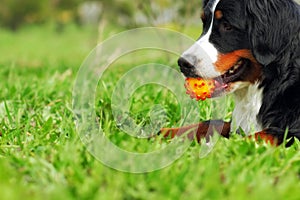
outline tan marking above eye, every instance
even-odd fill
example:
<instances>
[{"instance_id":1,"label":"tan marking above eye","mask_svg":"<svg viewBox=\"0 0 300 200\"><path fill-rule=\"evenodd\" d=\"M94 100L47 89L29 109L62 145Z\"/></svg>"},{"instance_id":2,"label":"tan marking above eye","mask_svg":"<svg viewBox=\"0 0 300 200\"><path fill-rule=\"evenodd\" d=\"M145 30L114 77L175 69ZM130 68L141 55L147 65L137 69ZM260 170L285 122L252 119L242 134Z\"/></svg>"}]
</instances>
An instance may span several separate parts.
<instances>
[{"instance_id":1,"label":"tan marking above eye","mask_svg":"<svg viewBox=\"0 0 300 200\"><path fill-rule=\"evenodd\" d=\"M205 20L205 14L203 13L201 13L201 19L204 20Z\"/></svg>"},{"instance_id":2,"label":"tan marking above eye","mask_svg":"<svg viewBox=\"0 0 300 200\"><path fill-rule=\"evenodd\" d=\"M221 10L217 10L215 13L215 18L217 19L221 19L223 16L223 14Z\"/></svg>"}]
</instances>

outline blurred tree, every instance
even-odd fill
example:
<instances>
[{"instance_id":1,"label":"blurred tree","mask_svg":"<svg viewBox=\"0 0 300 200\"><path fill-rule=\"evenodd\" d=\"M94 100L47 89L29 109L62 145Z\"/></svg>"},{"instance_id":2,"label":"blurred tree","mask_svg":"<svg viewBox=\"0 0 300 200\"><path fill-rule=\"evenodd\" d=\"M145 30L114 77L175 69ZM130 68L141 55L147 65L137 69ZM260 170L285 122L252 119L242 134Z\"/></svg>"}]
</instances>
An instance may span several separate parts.
<instances>
[{"instance_id":1,"label":"blurred tree","mask_svg":"<svg viewBox=\"0 0 300 200\"><path fill-rule=\"evenodd\" d=\"M100 2L92 1L87 1L85 2L80 4L78 8L79 22L83 25L88 25L97 26L97 25L99 22L102 11L102 5Z\"/></svg>"},{"instance_id":2,"label":"blurred tree","mask_svg":"<svg viewBox=\"0 0 300 200\"><path fill-rule=\"evenodd\" d=\"M49 1L45 0L38 0L40 1L32 0L2 0L0 10L0 23L5 26L13 30L15 30L19 28L22 24L26 22L29 23L35 23L42 22L46 20L49 13L47 8L49 7Z\"/></svg>"},{"instance_id":3,"label":"blurred tree","mask_svg":"<svg viewBox=\"0 0 300 200\"><path fill-rule=\"evenodd\" d=\"M80 22L79 18L80 16L79 8L83 3L90 2L95 2L101 4L101 13L99 17L102 21L106 21L110 23L125 27L134 27L143 25L152 26L168 23L180 24L181 25L186 24L191 19L198 19L198 13L200 12L201 0L189 0L188 2L180 0L137 0L133 1L125 0L47 0L2 0L0 8L0 24L15 30L25 23L37 23L54 20L57 25L57 30L63 30L65 24L76 21L76 22Z\"/></svg>"},{"instance_id":4,"label":"blurred tree","mask_svg":"<svg viewBox=\"0 0 300 200\"><path fill-rule=\"evenodd\" d=\"M79 4L85 1L83 0L51 0L51 4L56 8L54 9L61 10L76 10Z\"/></svg>"},{"instance_id":5,"label":"blurred tree","mask_svg":"<svg viewBox=\"0 0 300 200\"><path fill-rule=\"evenodd\" d=\"M142 1L140 0L137 6L140 12L139 17L146 16L143 18L147 19L149 25L154 25L168 23L180 24L181 25L187 24L191 21L199 19L201 8L201 0L189 0L188 2L180 0L146 0ZM139 18L135 20L140 21Z\"/></svg>"},{"instance_id":6,"label":"blurred tree","mask_svg":"<svg viewBox=\"0 0 300 200\"><path fill-rule=\"evenodd\" d=\"M108 19L110 23L115 22L123 26L130 27L134 27L142 25L151 26L155 26L160 24L169 23L186 24L189 19L199 19L201 7L201 0L189 0L188 2L180 0L138 0L134 1L122 0L100 0L103 6L103 12L102 19L106 20Z\"/></svg>"},{"instance_id":7,"label":"blurred tree","mask_svg":"<svg viewBox=\"0 0 300 200\"><path fill-rule=\"evenodd\" d=\"M84 0L50 0L52 11L51 18L54 19L54 20L56 24L56 31L58 32L62 32L64 29L66 24L67 24L74 21L78 22L78 20L77 9L81 2L84 2Z\"/></svg>"},{"instance_id":8,"label":"blurred tree","mask_svg":"<svg viewBox=\"0 0 300 200\"><path fill-rule=\"evenodd\" d=\"M134 16L136 10L135 9L135 4L140 0L135 1L121 0L97 0L102 3L103 8L102 19L107 19L111 22L113 22L123 26L127 26L127 25L131 26Z\"/></svg>"}]
</instances>

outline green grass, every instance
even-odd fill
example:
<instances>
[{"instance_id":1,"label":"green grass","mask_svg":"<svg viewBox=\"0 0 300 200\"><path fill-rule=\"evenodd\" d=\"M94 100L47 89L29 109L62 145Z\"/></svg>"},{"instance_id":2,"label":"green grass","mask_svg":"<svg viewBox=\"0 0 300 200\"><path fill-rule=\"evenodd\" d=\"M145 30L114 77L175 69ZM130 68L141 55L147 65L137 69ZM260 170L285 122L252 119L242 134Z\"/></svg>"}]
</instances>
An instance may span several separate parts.
<instances>
[{"instance_id":1,"label":"green grass","mask_svg":"<svg viewBox=\"0 0 300 200\"><path fill-rule=\"evenodd\" d=\"M298 199L300 168L300 143L296 142L291 148L274 147L245 140L235 135L229 140L221 138L211 153L203 159L199 158L200 145L193 143L185 154L171 165L161 170L149 173L139 174L124 173L107 167L95 159L81 142L76 130L72 113L72 88L79 67L84 58L95 45L98 38L96 29L80 29L69 25L64 33L57 34L50 25L42 28L32 27L16 33L0 30L0 86L1 90L0 97L0 199ZM161 148L169 143L164 140L136 140L117 129L111 112L110 95L117 80L133 66L146 61L164 63L176 68L176 55L169 57L162 54L154 59L145 52L136 52L132 57L142 57L146 60L122 59L114 63L111 69L105 74L104 81L99 83L96 103L97 113L101 125L110 140L121 148L136 152L146 152ZM148 124L150 107L159 102L167 110L167 126L177 126L180 119L178 105L175 96L164 88L148 85L137 90L131 98L130 116L138 123ZM213 104L205 102L198 105L202 120L212 115L211 111ZM223 117L228 118L233 105L230 100ZM105 38L119 29L110 28L105 30Z\"/></svg>"}]
</instances>

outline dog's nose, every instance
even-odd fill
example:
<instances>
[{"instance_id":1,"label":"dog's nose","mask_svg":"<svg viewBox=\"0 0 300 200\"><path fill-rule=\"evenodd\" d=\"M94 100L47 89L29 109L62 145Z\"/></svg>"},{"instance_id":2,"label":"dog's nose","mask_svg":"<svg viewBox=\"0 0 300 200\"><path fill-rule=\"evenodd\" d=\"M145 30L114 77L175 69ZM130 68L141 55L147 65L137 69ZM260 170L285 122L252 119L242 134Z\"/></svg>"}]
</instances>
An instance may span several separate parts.
<instances>
[{"instance_id":1,"label":"dog's nose","mask_svg":"<svg viewBox=\"0 0 300 200\"><path fill-rule=\"evenodd\" d=\"M195 66L191 63L196 63L194 62L190 62L193 61L192 57L180 57L178 60L178 65L180 66L180 70L184 75L186 77L198 77L198 76L195 72Z\"/></svg>"},{"instance_id":2,"label":"dog's nose","mask_svg":"<svg viewBox=\"0 0 300 200\"><path fill-rule=\"evenodd\" d=\"M189 61L182 57L181 56L178 60L178 64L181 68L190 69L194 67Z\"/></svg>"}]
</instances>

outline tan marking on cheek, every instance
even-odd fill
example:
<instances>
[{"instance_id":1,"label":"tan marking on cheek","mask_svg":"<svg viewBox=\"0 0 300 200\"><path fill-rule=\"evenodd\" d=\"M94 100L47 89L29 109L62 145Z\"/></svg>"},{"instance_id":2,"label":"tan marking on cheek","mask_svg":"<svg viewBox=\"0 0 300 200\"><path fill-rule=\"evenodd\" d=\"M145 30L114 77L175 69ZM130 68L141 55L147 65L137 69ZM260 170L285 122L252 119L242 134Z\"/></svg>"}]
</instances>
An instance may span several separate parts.
<instances>
[{"instance_id":1,"label":"tan marking on cheek","mask_svg":"<svg viewBox=\"0 0 300 200\"><path fill-rule=\"evenodd\" d=\"M243 81L254 83L261 78L262 71L261 66L257 61L252 54L250 50L246 49L241 49L243 50L237 50L230 53L224 54L219 54L218 56L218 60L214 63L217 71L218 71L222 74L226 73L231 67L232 67L242 58L248 59L251 62L249 70L247 74L242 76L241 79Z\"/></svg>"},{"instance_id":2,"label":"tan marking on cheek","mask_svg":"<svg viewBox=\"0 0 300 200\"><path fill-rule=\"evenodd\" d=\"M215 12L215 17L216 19L220 19L224 16L223 15L222 11L218 10Z\"/></svg>"},{"instance_id":3,"label":"tan marking on cheek","mask_svg":"<svg viewBox=\"0 0 300 200\"><path fill-rule=\"evenodd\" d=\"M216 70L220 72L220 73L224 73L226 72L238 62L241 58L245 58L250 60L253 63L257 63L256 59L255 59L250 50L246 49L240 49L242 50L237 50L230 53L224 54L219 54L218 57L217 61L213 64L216 66Z\"/></svg>"}]
</instances>

